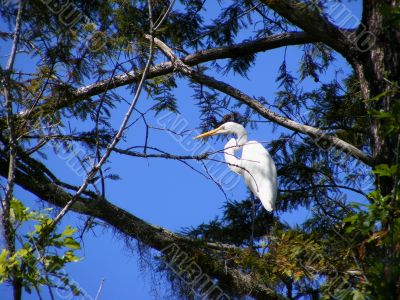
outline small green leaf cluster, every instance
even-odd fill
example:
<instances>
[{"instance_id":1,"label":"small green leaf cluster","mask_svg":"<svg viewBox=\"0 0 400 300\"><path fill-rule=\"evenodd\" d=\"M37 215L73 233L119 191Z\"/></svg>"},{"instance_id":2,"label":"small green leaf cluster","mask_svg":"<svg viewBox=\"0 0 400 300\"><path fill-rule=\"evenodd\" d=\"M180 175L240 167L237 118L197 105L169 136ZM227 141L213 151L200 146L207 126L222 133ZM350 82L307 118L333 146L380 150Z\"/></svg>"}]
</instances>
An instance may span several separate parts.
<instances>
[{"instance_id":1,"label":"small green leaf cluster","mask_svg":"<svg viewBox=\"0 0 400 300\"><path fill-rule=\"evenodd\" d=\"M390 112L386 111L371 110L370 113L373 117L381 121L381 126L380 130L382 135L385 136L392 135L400 132L400 100L393 103L392 108ZM376 101L391 93L399 92L396 90L391 91L387 91L379 95L372 99L372 100Z\"/></svg>"},{"instance_id":2,"label":"small green leaf cluster","mask_svg":"<svg viewBox=\"0 0 400 300\"><path fill-rule=\"evenodd\" d=\"M398 189L394 189L393 193L383 196L380 192L376 190L368 194L370 205L353 204L354 210L343 221L346 236L356 236L358 241L354 248L359 265L363 267L364 280L360 280L357 284L360 290L364 290L364 295L369 295L374 299L389 299L394 288L397 283L392 282L389 278L397 278L400 274L400 209L398 204L400 196ZM379 180L383 177L390 178L395 178L399 168L398 165L389 166L385 164L381 164L376 167L373 172L377 175ZM389 280L381 280L383 275Z\"/></svg>"},{"instance_id":3,"label":"small green leaf cluster","mask_svg":"<svg viewBox=\"0 0 400 300\"><path fill-rule=\"evenodd\" d=\"M52 209L48 208L41 212L32 210L24 206L22 202L14 198L10 204L10 215L13 226L17 249L11 252L9 249L3 249L0 253L0 283L11 281L18 279L27 292L31 293L33 288L37 291L42 286L47 286L53 288L70 289L74 295L79 295L80 291L76 285L72 284L65 270L67 264L73 262L77 262L81 259L74 252L80 249L80 243L73 237L77 230L68 225L61 233L54 230L49 233L48 229L53 221L49 214ZM33 230L23 234L18 233L33 224Z\"/></svg>"}]
</instances>

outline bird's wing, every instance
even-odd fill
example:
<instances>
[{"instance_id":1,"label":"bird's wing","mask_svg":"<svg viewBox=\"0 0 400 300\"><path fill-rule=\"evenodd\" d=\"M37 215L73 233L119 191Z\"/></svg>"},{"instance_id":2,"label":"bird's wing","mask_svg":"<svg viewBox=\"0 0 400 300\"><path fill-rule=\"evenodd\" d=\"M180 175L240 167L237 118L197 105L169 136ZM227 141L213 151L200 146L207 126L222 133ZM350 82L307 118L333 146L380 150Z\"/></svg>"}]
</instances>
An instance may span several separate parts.
<instances>
[{"instance_id":1,"label":"bird's wing","mask_svg":"<svg viewBox=\"0 0 400 300\"><path fill-rule=\"evenodd\" d=\"M241 160L240 160L235 156L235 152L239 150L240 148L237 144L237 143L236 139L232 138L226 143L226 144L224 148L224 154L225 160L228 165L229 169L238 174L241 175L243 170L241 166Z\"/></svg>"},{"instance_id":2,"label":"bird's wing","mask_svg":"<svg viewBox=\"0 0 400 300\"><path fill-rule=\"evenodd\" d=\"M277 192L276 167L269 153L261 144L256 141L248 141L243 147L241 160L241 164L243 168L243 176L246 184L256 197L260 199L263 205L268 211L272 211L274 206Z\"/></svg>"}]
</instances>

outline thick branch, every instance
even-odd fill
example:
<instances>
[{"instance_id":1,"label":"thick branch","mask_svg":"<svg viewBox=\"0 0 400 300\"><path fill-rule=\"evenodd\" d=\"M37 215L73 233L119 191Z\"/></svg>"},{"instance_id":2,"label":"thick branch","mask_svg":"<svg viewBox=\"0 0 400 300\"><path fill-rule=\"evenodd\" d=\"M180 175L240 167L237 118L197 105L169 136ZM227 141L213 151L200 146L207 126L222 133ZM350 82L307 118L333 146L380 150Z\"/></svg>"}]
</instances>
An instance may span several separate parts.
<instances>
[{"instance_id":1,"label":"thick branch","mask_svg":"<svg viewBox=\"0 0 400 300\"><path fill-rule=\"evenodd\" d=\"M175 244L189 254L197 254L190 257L196 257L196 263L198 263L204 273L212 277L217 277L219 280L231 283L230 289L240 291L244 294L248 294L260 299L277 299L278 297L274 292L251 276L233 268L226 267L223 260L219 260L208 254L217 251L238 250L236 247L227 245L220 245L205 243L201 241L195 240L176 234L164 228L152 225L103 199L98 199L93 196L89 198L81 196L79 196L70 209L73 211L100 219L119 231L123 234L140 241L152 248L161 251L167 247ZM49 180L45 175L41 175L37 172L31 174L17 170L16 175L16 183L39 198L59 207L63 207L72 200L74 196L64 190L59 186ZM0 175L6 177L6 169L7 161L0 158Z\"/></svg>"},{"instance_id":2,"label":"thick branch","mask_svg":"<svg viewBox=\"0 0 400 300\"><path fill-rule=\"evenodd\" d=\"M295 0L261 0L264 4L292 23L331 47L348 59L350 59L352 50L354 45L350 42L353 31L339 28L333 24L325 17L324 17L322 9L313 1L306 3Z\"/></svg>"},{"instance_id":3,"label":"thick branch","mask_svg":"<svg viewBox=\"0 0 400 300\"><path fill-rule=\"evenodd\" d=\"M288 118L282 116L270 110L257 101L241 91L226 83L215 79L200 72L194 70L177 58L171 49L156 37L155 41L156 45L164 52L167 57L171 59L178 70L179 71L193 80L209 87L220 91L236 99L250 107L256 111L265 118L292 130L306 134L313 138L314 140L323 141L329 145L340 149L347 153L349 153L357 159L369 165L373 165L373 161L371 157L352 145L334 136L328 134L322 130L311 126L298 123Z\"/></svg>"},{"instance_id":4,"label":"thick branch","mask_svg":"<svg viewBox=\"0 0 400 300\"><path fill-rule=\"evenodd\" d=\"M303 32L290 32L274 35L269 37L227 46L203 50L189 55L182 59L184 63L190 66L194 66L206 62L218 59L232 58L244 56L255 53L270 50L284 46L311 43L319 40L313 36ZM54 111L71 105L77 102L102 93L108 90L133 83L139 81L144 71L131 71L125 74L117 75L105 80L83 87L73 90L69 96L37 107L32 111L31 115L42 112L48 105ZM169 74L174 72L174 65L170 62L167 62L151 67L146 78L154 78L160 76ZM29 111L24 111L18 116L24 118Z\"/></svg>"}]
</instances>

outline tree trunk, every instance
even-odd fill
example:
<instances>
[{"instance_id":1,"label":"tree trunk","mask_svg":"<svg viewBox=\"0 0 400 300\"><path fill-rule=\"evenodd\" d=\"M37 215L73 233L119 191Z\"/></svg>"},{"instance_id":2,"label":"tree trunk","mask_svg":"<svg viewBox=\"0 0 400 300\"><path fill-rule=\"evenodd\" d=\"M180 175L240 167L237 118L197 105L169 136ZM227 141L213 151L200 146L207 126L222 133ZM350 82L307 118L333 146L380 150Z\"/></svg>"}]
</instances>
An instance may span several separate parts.
<instances>
[{"instance_id":1,"label":"tree trunk","mask_svg":"<svg viewBox=\"0 0 400 300\"><path fill-rule=\"evenodd\" d=\"M21 300L22 298L22 282L20 278L14 278L12 283L13 287L13 294L14 300Z\"/></svg>"},{"instance_id":2,"label":"tree trunk","mask_svg":"<svg viewBox=\"0 0 400 300\"><path fill-rule=\"evenodd\" d=\"M392 24L390 15L384 11L391 12L400 6L400 1L387 0L383 1L365 0L364 2L362 22L357 35L358 37L368 35L362 34L368 32L370 49L366 51L360 51L354 65L360 83L362 96L366 101L366 107L368 111L373 110L388 112L392 111L393 104L400 96L398 87L396 86L400 77L400 29ZM397 137L393 135L383 135L381 131L382 125L384 121L370 117L370 124L371 142L372 156L376 164L385 164L392 165L396 164L397 149ZM378 182L378 187L384 196L392 192L394 185L394 180L387 177L389 179ZM368 101L369 99L381 95L378 100Z\"/></svg>"},{"instance_id":3,"label":"tree trunk","mask_svg":"<svg viewBox=\"0 0 400 300\"><path fill-rule=\"evenodd\" d=\"M400 0L386 0L382 1L370 0L365 0L363 4L363 13L362 22L357 33L361 35L368 31L370 39L369 49L358 53L354 65L357 76L360 82L361 93L368 111L374 110L385 112L392 112L393 104L400 99L398 84L400 77L400 28L394 24L393 18L390 13L400 6ZM380 164L394 165L398 163L398 137L394 134L385 135L382 131L382 127L385 121L371 116L370 120L371 148L375 165ZM386 252L384 274L382 274L382 281L386 286L385 290L387 294L379 295L385 299L398 299L400 292L398 284L400 280L399 274L395 271L393 266L396 262L396 251L394 243L389 242ZM377 188L383 196L392 195L396 188L395 184L397 180L393 177L377 177ZM393 234L392 229L394 217L393 212L396 206L392 197L391 210L386 222L382 222L383 229L388 231L388 239Z\"/></svg>"}]
</instances>

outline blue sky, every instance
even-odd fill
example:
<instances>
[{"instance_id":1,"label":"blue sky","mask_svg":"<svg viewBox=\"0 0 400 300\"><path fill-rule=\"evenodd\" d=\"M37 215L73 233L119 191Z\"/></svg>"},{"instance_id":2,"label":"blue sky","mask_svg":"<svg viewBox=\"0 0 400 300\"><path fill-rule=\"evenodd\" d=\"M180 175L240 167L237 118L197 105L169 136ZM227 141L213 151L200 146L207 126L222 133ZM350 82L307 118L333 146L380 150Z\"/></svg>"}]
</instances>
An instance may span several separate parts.
<instances>
[{"instance_id":1,"label":"blue sky","mask_svg":"<svg viewBox=\"0 0 400 300\"><path fill-rule=\"evenodd\" d=\"M226 200L225 196L216 185L178 161L158 159L128 158L114 153L110 159L111 172L120 175L121 181L108 181L106 195L110 201L152 224L162 226L174 231L208 221L221 213L221 207ZM101 280L105 280L100 299L154 299L156 295L152 291L151 272L141 271L138 254L128 248L122 239L109 228L98 227L94 231L86 234L82 251L80 251L81 261L68 267L68 271L74 281L94 299ZM231 84L252 96L261 96L272 100L277 90L275 79L284 54L284 49L277 49L257 55L257 60L247 79L235 75L210 74ZM199 114L193 98L193 92L185 79L179 79L176 91L180 114L177 118L187 121L186 129L195 131L188 138L194 135L199 124ZM173 154L188 154L187 148L183 147L174 136L166 132L153 129L148 143ZM79 185L83 178L75 173L67 163L48 148L48 165L56 175L73 184ZM139 121L127 134L125 140L119 147L123 148L144 144L145 128ZM278 137L282 129L273 132L271 124L261 122L257 130L248 129L250 139L265 141ZM248 192L241 180L233 189L225 191L228 199L240 200L245 198ZM290 70L298 70L298 60L301 54L298 47L288 47L286 56ZM281 215L289 224L301 223L310 213L304 209ZM16 197L32 208L39 208L37 198L17 187ZM121 104L113 112L112 122L117 129L127 108L127 104ZM82 226L84 218L70 212L63 221L63 225L68 224ZM142 111L146 110L154 103L142 93L137 108ZM1 55L0 62L4 66L10 45L1 41L0 46ZM10 299L11 289L3 284L0 288L0 299ZM350 70L342 58L338 57L333 65L344 70L343 76ZM222 149L226 139L211 139L207 141L216 149ZM148 121L155 126L164 125L159 120L163 117L162 113L157 117L149 113ZM129 102L134 96L126 88L119 88L118 92ZM26 58L17 59L16 68L22 68L33 62ZM344 3L358 16L360 11L359 4L354 2ZM160 297L169 295L164 291L168 286L161 282L157 291ZM306 80L300 84L306 89L312 89L314 82ZM25 295L25 299L36 299L36 296ZM326 75L326 79L332 76L332 69ZM201 165L192 164L201 171ZM132 116L133 120L139 117L137 113ZM0 30L4 30L4 24L0 24Z\"/></svg>"}]
</instances>

